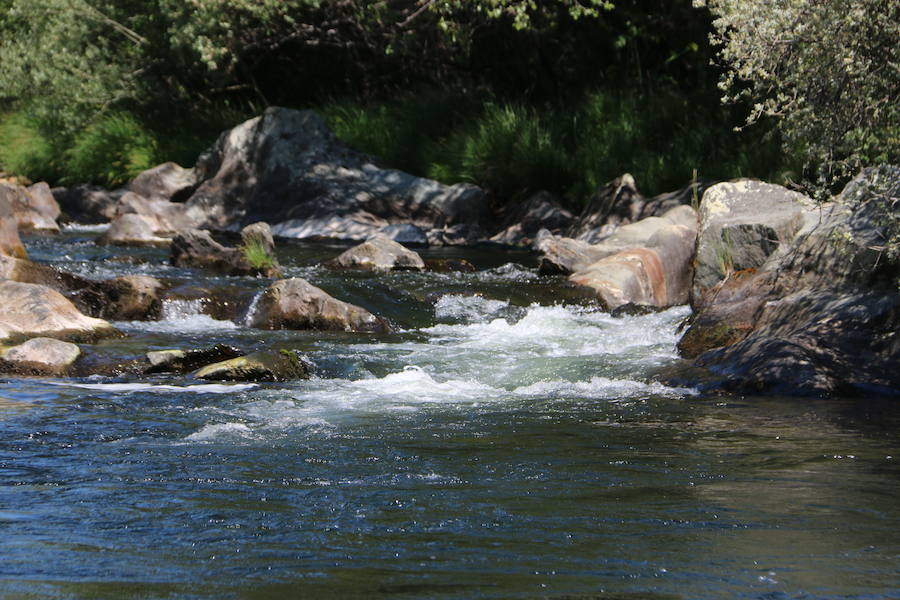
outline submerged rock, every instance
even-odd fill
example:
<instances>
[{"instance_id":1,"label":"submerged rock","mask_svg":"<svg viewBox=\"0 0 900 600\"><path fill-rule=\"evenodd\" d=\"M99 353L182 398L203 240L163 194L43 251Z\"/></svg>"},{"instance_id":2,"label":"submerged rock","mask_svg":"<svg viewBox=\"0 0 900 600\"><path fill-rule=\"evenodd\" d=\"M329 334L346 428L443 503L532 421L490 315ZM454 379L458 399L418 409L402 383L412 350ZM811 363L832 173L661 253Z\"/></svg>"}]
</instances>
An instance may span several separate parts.
<instances>
[{"instance_id":1,"label":"submerged rock","mask_svg":"<svg viewBox=\"0 0 900 600\"><path fill-rule=\"evenodd\" d=\"M337 331L386 332L390 330L389 324L383 319L374 315L362 308L336 299L299 277L274 282L259 297L254 313L248 317L251 326L262 329L312 329Z\"/></svg>"},{"instance_id":2,"label":"submerged rock","mask_svg":"<svg viewBox=\"0 0 900 600\"><path fill-rule=\"evenodd\" d=\"M382 234L378 234L365 242L342 253L324 264L331 268L338 268L380 271L401 270L410 270L421 271L425 269L425 264L419 255Z\"/></svg>"},{"instance_id":3,"label":"submerged rock","mask_svg":"<svg viewBox=\"0 0 900 600\"><path fill-rule=\"evenodd\" d=\"M106 321L84 315L67 299L60 293L45 286L4 280L0 282L0 340L18 340L35 337L50 337L73 341L88 342L107 337L117 337L122 335Z\"/></svg>"},{"instance_id":4,"label":"submerged rock","mask_svg":"<svg viewBox=\"0 0 900 600\"><path fill-rule=\"evenodd\" d=\"M199 379L221 381L245 381L272 382L299 379L307 379L310 375L307 365L292 351L286 350L278 351L263 351L211 364L197 370L192 374Z\"/></svg>"},{"instance_id":5,"label":"submerged rock","mask_svg":"<svg viewBox=\"0 0 900 600\"><path fill-rule=\"evenodd\" d=\"M183 350L179 349L164 350L148 352L146 356L149 365L144 372L148 374L166 372L187 373L204 366L240 357L245 354L239 350L231 346L223 344L218 344L208 348Z\"/></svg>"},{"instance_id":6,"label":"submerged rock","mask_svg":"<svg viewBox=\"0 0 900 600\"><path fill-rule=\"evenodd\" d=\"M68 374L72 366L82 353L77 345L51 338L37 337L15 346L0 349L0 370L24 374L61 376Z\"/></svg>"}]
</instances>

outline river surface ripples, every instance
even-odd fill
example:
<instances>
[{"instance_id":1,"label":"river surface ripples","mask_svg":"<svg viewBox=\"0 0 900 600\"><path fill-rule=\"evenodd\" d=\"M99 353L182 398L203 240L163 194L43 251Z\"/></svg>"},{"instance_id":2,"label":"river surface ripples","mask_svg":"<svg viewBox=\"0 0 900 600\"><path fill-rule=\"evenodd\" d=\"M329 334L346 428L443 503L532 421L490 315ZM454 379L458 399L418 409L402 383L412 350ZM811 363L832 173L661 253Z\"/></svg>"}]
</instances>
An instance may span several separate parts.
<instances>
[{"instance_id":1,"label":"river surface ripples","mask_svg":"<svg viewBox=\"0 0 900 600\"><path fill-rule=\"evenodd\" d=\"M160 249L110 249L94 245L95 229L70 229L58 237L25 238L30 257L91 278L144 273L173 280L183 296L166 302L161 322L115 322L130 337L97 344L98 357L137 357L150 350L229 343L243 349L280 348L301 350L316 366L311 380L272 384L213 384L179 376L59 379L5 378L0 383L0 597L5 598L499 598L799 598L900 598L900 406L877 399L794 399L704 395L674 350L686 306L646 316L614 318L589 306L559 278L538 278L533 256L521 252L445 249L426 251L426 257L466 257L480 269L475 273L403 273L376 275L329 271L316 266L343 248L295 244L278 248L285 271L393 321L399 331L383 335L254 330L244 325L266 280L210 276L168 266ZM225 290L236 311L230 321L209 308L208 295Z\"/></svg>"}]
</instances>

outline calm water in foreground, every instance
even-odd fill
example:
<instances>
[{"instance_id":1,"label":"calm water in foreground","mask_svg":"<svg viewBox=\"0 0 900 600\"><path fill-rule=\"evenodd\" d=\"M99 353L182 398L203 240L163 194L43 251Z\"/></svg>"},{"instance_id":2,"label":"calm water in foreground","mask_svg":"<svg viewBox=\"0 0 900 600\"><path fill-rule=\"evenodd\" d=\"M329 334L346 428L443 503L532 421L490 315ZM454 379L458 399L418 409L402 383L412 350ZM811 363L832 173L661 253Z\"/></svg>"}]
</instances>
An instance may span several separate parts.
<instances>
[{"instance_id":1,"label":"calm water in foreground","mask_svg":"<svg viewBox=\"0 0 900 600\"><path fill-rule=\"evenodd\" d=\"M208 277L164 265L163 251L106 249L93 245L93 231L71 231L58 238L26 239L31 257L94 278L141 272L180 281L183 300L167 302L162 322L115 324L131 337L98 345L96 351L111 358L137 356L151 349L230 343L248 350L266 347L302 349L318 367L314 379L282 384L209 384L181 377L0 380L0 597L5 598L620 598L899 598L900 592L900 407L896 401L703 396L696 389L659 383L684 366L675 354L676 328L689 311L680 307L655 315L615 319L581 304L555 279L537 278L533 257L520 253L456 251L480 267L475 274L397 274L377 276L329 272L314 266L341 248L292 246L280 251L289 276L302 276L333 294L389 317L402 331L385 336L257 331L240 325L266 280ZM202 290L231 286L236 323L203 315Z\"/></svg>"}]
</instances>

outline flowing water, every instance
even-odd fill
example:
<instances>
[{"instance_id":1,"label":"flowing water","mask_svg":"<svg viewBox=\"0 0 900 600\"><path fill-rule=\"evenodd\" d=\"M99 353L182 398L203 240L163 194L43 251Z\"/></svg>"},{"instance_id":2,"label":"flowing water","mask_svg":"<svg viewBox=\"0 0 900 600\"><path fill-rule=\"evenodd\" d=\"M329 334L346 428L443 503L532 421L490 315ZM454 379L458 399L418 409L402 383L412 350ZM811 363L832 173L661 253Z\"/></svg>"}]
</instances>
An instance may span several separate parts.
<instances>
[{"instance_id":1,"label":"flowing water","mask_svg":"<svg viewBox=\"0 0 900 600\"><path fill-rule=\"evenodd\" d=\"M139 273L172 279L178 286L160 321L115 323L130 337L96 345L96 360L140 356L148 350L229 343L244 349L285 348L303 351L317 367L311 380L273 384L210 384L179 376L61 379L7 378L0 387L0 597L9 598L595 598L900 598L900 411L896 403L872 398L816 400L703 395L674 352L678 325L690 311L682 306L654 315L616 319L593 309L556 278L538 278L532 256L517 252L436 250L428 255L469 258L479 272L372 275L328 271L315 266L342 248L294 245L279 249L288 276L302 276L336 296L388 317L400 331L385 335L250 330L245 324L264 279L211 277L166 265L161 249L105 249L92 243L97 231L69 230L57 238L26 238L30 257L93 278ZM228 300L230 321L206 299L211 290Z\"/></svg>"}]
</instances>

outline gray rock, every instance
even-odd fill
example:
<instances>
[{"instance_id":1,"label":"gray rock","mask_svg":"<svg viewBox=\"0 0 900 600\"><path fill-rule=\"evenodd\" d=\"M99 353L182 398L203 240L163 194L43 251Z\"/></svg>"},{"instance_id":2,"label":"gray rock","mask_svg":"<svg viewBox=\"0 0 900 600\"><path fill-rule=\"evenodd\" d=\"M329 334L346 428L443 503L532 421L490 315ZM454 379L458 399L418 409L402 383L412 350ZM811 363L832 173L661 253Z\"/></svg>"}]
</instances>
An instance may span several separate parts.
<instances>
[{"instance_id":1,"label":"gray rock","mask_svg":"<svg viewBox=\"0 0 900 600\"><path fill-rule=\"evenodd\" d=\"M274 250L274 242L268 225L264 223L257 223L244 228L242 232L243 245L238 248L227 247L214 240L208 231L194 229L181 231L174 236L170 247L172 264L181 267L200 267L227 275L261 275L267 277L280 276L281 272Z\"/></svg>"},{"instance_id":2,"label":"gray rock","mask_svg":"<svg viewBox=\"0 0 900 600\"><path fill-rule=\"evenodd\" d=\"M148 217L139 214L129 213L117 217L111 224L109 229L97 239L97 244L106 245L139 246L166 246L172 241L168 238L157 236L155 232L156 223Z\"/></svg>"},{"instance_id":3,"label":"gray rock","mask_svg":"<svg viewBox=\"0 0 900 600\"><path fill-rule=\"evenodd\" d=\"M818 220L819 214L814 203L803 195L779 186L752 180L742 180L734 182L718 183L705 191L700 207L700 229L696 259L696 272L691 295L699 300L707 290L726 278L727 274L746 269L759 267L783 244L789 244L803 227Z\"/></svg>"},{"instance_id":4,"label":"gray rock","mask_svg":"<svg viewBox=\"0 0 900 600\"><path fill-rule=\"evenodd\" d=\"M354 269L380 271L401 270L410 270L421 271L425 269L425 264L419 255L382 234L377 234L369 240L342 253L324 264L331 268Z\"/></svg>"},{"instance_id":5,"label":"gray rock","mask_svg":"<svg viewBox=\"0 0 900 600\"><path fill-rule=\"evenodd\" d=\"M722 376L724 388L751 392L822 395L855 392L900 394L900 371L895 367L900 345L900 259L884 251L884 242L897 234L896 205L900 200L900 167L886 166L864 170L834 202L798 217L790 205L773 212L770 222L760 221L778 234L779 245L759 267L731 273L696 299L694 320L679 346L685 356L698 355L697 363ZM757 204L751 189L759 190L764 200L770 189L754 187L739 196L747 206L735 206L734 200L724 205L732 211L751 212ZM798 230L795 220L802 220Z\"/></svg>"},{"instance_id":6,"label":"gray rock","mask_svg":"<svg viewBox=\"0 0 900 600\"><path fill-rule=\"evenodd\" d=\"M0 284L0 340L21 339L36 337L48 337L76 341L92 341L107 337L115 337L122 335L106 321L84 315L71 302L58 292L47 287L39 285L3 280Z\"/></svg>"},{"instance_id":7,"label":"gray rock","mask_svg":"<svg viewBox=\"0 0 900 600\"><path fill-rule=\"evenodd\" d=\"M513 209L505 216L501 224L501 231L490 238L492 242L508 245L526 246L532 244L539 231L544 229L553 234L558 234L571 226L575 220L573 214L561 206L557 198L548 192L542 191L533 195L521 204L517 203L513 205Z\"/></svg>"},{"instance_id":8,"label":"gray rock","mask_svg":"<svg viewBox=\"0 0 900 600\"><path fill-rule=\"evenodd\" d=\"M199 379L221 381L255 381L270 382L309 378L310 374L306 363L292 351L286 350L279 351L263 351L211 364L196 370L193 375Z\"/></svg>"},{"instance_id":9,"label":"gray rock","mask_svg":"<svg viewBox=\"0 0 900 600\"><path fill-rule=\"evenodd\" d=\"M260 296L254 313L247 316L251 326L262 329L310 329L340 331L385 332L391 330L387 322L362 308L336 299L320 289L299 278L293 278L274 282Z\"/></svg>"},{"instance_id":10,"label":"gray rock","mask_svg":"<svg viewBox=\"0 0 900 600\"><path fill-rule=\"evenodd\" d=\"M399 223L386 226L379 230L379 234L383 235L396 242L405 246L428 246L428 240L425 232L418 226L408 223Z\"/></svg>"},{"instance_id":11,"label":"gray rock","mask_svg":"<svg viewBox=\"0 0 900 600\"><path fill-rule=\"evenodd\" d=\"M482 190L470 185L448 186L401 172L377 167L371 158L351 149L337 139L318 115L312 112L272 107L260 115L222 134L214 146L202 155L194 169L200 184L185 206L202 210L205 216L201 226L207 228L230 228L260 220L272 223L275 235L287 237L355 239L362 241L389 223L407 222L427 229L463 224L479 224L490 216Z\"/></svg>"},{"instance_id":12,"label":"gray rock","mask_svg":"<svg viewBox=\"0 0 900 600\"><path fill-rule=\"evenodd\" d=\"M141 173L128 185L129 190L149 200L157 200L179 202L187 200L196 188L198 181L197 175L193 169L185 169L173 162L166 162Z\"/></svg>"},{"instance_id":13,"label":"gray rock","mask_svg":"<svg viewBox=\"0 0 900 600\"><path fill-rule=\"evenodd\" d=\"M53 197L46 183L39 183L27 188L22 186L5 183L0 183L0 197L8 202L16 218L17 226L20 231L32 231L46 233L59 233L59 227L56 221L60 213L59 207Z\"/></svg>"},{"instance_id":14,"label":"gray rock","mask_svg":"<svg viewBox=\"0 0 900 600\"><path fill-rule=\"evenodd\" d=\"M53 188L51 192L68 220L84 223L105 223L111 221L116 215L116 204L118 200L127 190L109 190L96 186L82 184L68 188L61 187Z\"/></svg>"},{"instance_id":15,"label":"gray rock","mask_svg":"<svg viewBox=\"0 0 900 600\"><path fill-rule=\"evenodd\" d=\"M51 338L37 337L15 346L0 349L0 369L20 373L50 375L58 376L67 374L72 366L82 353L77 345Z\"/></svg>"}]
</instances>

